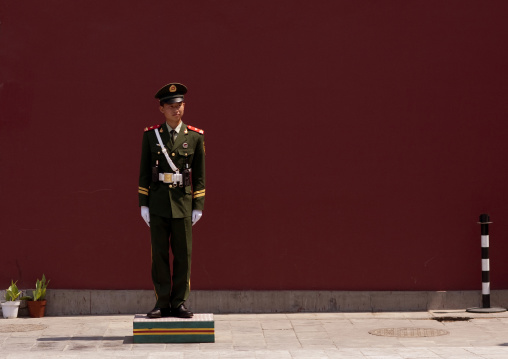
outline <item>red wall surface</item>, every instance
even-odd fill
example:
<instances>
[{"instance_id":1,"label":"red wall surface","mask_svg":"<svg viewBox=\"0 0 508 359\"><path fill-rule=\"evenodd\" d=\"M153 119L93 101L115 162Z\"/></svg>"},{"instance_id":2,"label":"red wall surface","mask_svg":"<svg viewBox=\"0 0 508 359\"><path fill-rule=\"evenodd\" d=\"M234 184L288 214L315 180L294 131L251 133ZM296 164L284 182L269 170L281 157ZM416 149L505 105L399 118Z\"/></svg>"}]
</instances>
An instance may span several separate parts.
<instances>
[{"instance_id":1,"label":"red wall surface","mask_svg":"<svg viewBox=\"0 0 508 359\"><path fill-rule=\"evenodd\" d=\"M468 290L481 288L480 226L476 223L481 212L491 214L491 273L493 289L508 289L508 176L507 67L508 3L504 1L311 1L296 0L266 1L90 1L26 1L0 0L0 145L1 237L0 288L5 288L12 278L23 288L32 288L36 278L45 273L52 288L123 289L151 289L149 230L139 215L137 185L143 128L163 122L154 94L162 85L176 80L189 86L184 122L205 130L207 157L207 192L204 216L194 228L192 289L318 290Z\"/></svg>"}]
</instances>

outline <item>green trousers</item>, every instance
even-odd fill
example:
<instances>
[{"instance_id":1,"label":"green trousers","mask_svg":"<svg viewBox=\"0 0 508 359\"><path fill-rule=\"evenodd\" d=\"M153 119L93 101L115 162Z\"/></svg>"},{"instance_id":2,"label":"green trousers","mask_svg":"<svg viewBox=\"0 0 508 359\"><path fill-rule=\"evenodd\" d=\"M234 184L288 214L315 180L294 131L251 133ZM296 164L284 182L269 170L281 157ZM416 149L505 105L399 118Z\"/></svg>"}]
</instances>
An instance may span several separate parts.
<instances>
[{"instance_id":1,"label":"green trousers","mask_svg":"<svg viewBox=\"0 0 508 359\"><path fill-rule=\"evenodd\" d=\"M168 218L150 214L151 249L152 263L151 273L157 302L155 305L161 308L176 308L187 300L190 292L190 280L192 245L192 223L190 217L182 218ZM170 260L170 248L173 255L173 274L171 277Z\"/></svg>"}]
</instances>

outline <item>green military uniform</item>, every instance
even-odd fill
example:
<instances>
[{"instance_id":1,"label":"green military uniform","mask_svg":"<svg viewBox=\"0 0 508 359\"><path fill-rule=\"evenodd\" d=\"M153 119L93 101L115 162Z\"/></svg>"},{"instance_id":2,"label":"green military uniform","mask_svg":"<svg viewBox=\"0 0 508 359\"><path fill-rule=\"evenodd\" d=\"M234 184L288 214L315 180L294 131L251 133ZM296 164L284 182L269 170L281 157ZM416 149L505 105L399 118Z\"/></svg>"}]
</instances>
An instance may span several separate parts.
<instances>
[{"instance_id":1,"label":"green military uniform","mask_svg":"<svg viewBox=\"0 0 508 359\"><path fill-rule=\"evenodd\" d=\"M191 218L192 210L203 210L205 194L205 162L204 131L182 123L180 130L172 145L168 129L165 123L163 124L145 128L142 144L142 149L139 180L139 205L149 207L150 219L152 262L152 279L157 300L156 307L163 308L176 308L186 301L190 292L190 277L192 246L192 225ZM158 163L157 172L169 174L174 172L171 168L162 150L154 131L158 132L170 158L181 174L186 167L191 169L192 185L185 186L180 184L165 183L154 174L153 169ZM170 246L173 254L173 275L171 279L169 257ZM159 175L161 179L165 175Z\"/></svg>"}]
</instances>

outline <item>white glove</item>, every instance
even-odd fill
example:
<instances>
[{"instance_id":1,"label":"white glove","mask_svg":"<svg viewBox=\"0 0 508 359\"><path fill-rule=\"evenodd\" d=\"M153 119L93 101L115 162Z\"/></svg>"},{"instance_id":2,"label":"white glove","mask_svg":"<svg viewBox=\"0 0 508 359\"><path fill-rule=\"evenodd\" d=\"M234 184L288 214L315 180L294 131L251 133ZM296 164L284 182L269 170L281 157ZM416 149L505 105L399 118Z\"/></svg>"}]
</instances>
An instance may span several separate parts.
<instances>
[{"instance_id":1,"label":"white glove","mask_svg":"<svg viewBox=\"0 0 508 359\"><path fill-rule=\"evenodd\" d=\"M196 224L202 216L202 211L200 210L192 210L192 225Z\"/></svg>"},{"instance_id":2,"label":"white glove","mask_svg":"<svg viewBox=\"0 0 508 359\"><path fill-rule=\"evenodd\" d=\"M150 219L149 208L146 206L141 206L141 215L144 220L149 227L150 227Z\"/></svg>"}]
</instances>

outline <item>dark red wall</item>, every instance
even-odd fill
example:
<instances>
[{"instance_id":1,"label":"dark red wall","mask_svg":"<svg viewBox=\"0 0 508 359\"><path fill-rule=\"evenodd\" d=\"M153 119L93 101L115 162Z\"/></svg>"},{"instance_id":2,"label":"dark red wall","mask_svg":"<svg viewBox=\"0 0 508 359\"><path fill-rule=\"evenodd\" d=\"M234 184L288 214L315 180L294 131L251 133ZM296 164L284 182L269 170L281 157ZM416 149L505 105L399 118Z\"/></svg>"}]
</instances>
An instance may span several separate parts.
<instances>
[{"instance_id":1,"label":"dark red wall","mask_svg":"<svg viewBox=\"0 0 508 359\"><path fill-rule=\"evenodd\" d=\"M175 80L189 87L184 122L206 130L207 192L204 217L195 228L192 285L196 289L452 290L481 288L479 214L490 213L492 289L508 289L508 177L507 67L508 3L504 1L232 1L26 1L0 0L0 145L1 237L0 288L6 287L12 278L26 288L45 272L52 288L151 289L149 231L140 216L137 201L137 179L143 128L164 121L152 96L162 85Z\"/></svg>"}]
</instances>

